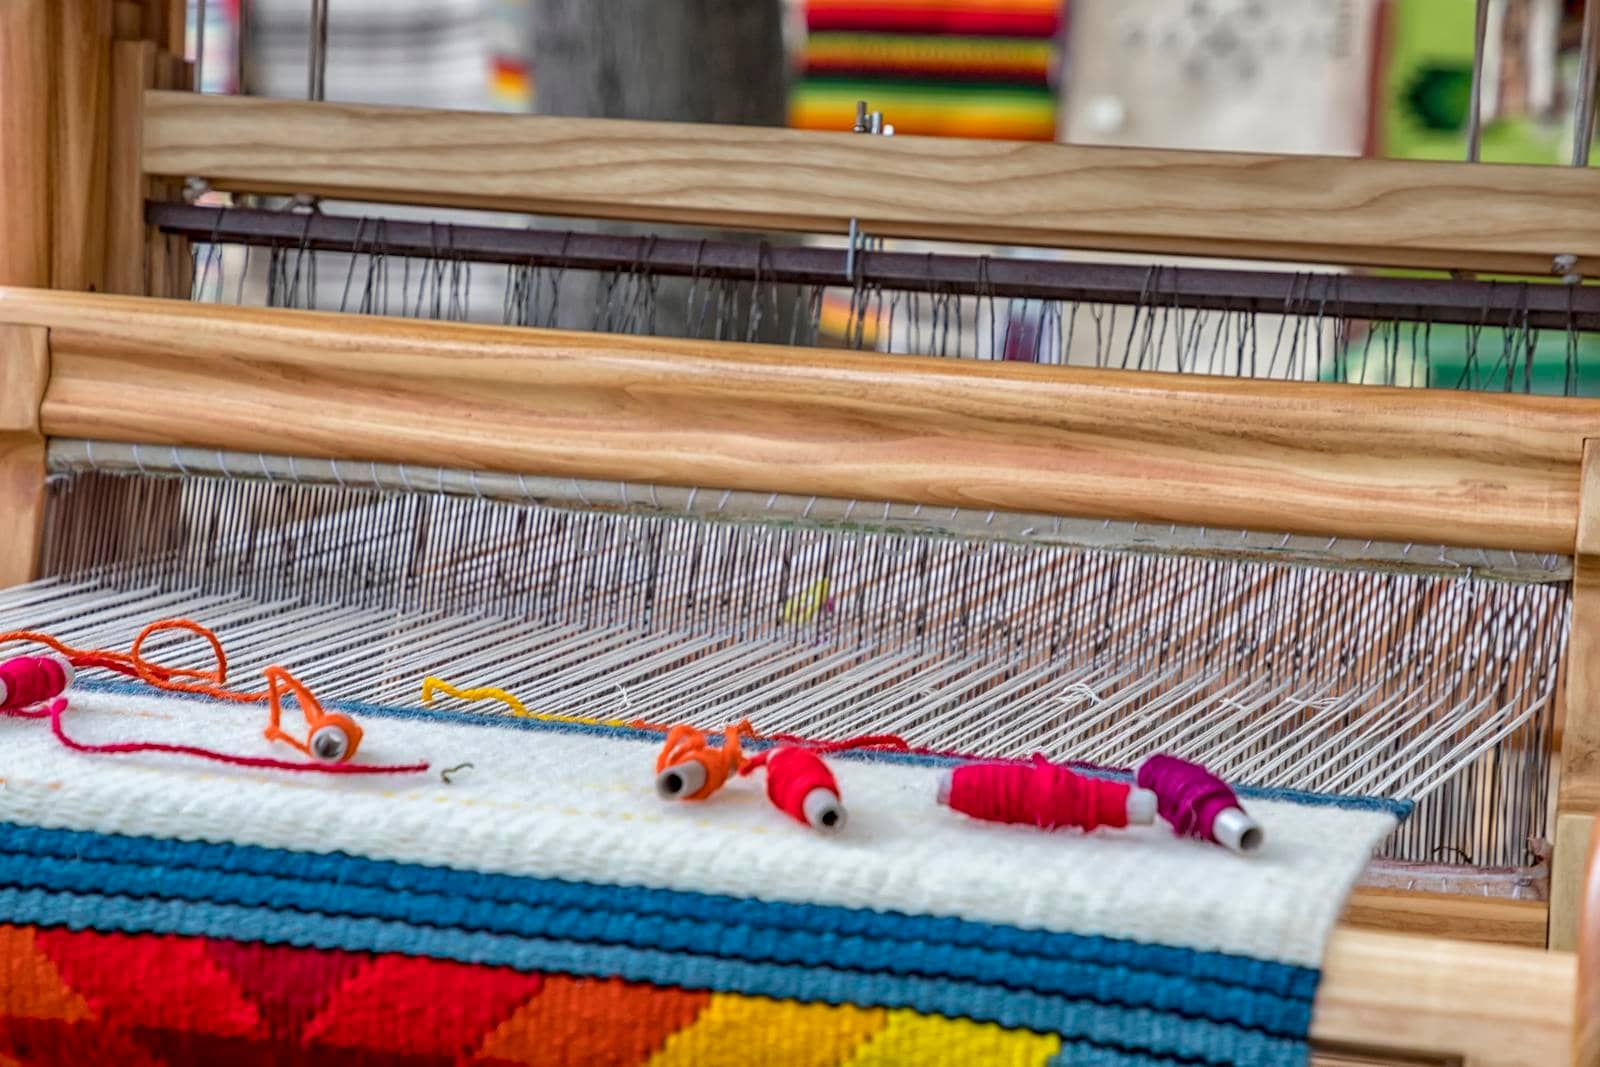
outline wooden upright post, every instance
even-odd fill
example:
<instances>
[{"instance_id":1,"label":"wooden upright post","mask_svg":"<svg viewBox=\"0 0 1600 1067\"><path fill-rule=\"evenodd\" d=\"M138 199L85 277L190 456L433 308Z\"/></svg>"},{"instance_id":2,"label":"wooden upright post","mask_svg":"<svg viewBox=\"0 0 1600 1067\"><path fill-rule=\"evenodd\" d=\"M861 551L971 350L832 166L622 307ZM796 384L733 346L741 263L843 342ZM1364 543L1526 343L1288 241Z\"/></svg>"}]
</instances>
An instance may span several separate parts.
<instances>
[{"instance_id":1,"label":"wooden upright post","mask_svg":"<svg viewBox=\"0 0 1600 1067\"><path fill-rule=\"evenodd\" d=\"M1590 843L1596 813L1600 811L1600 440L1590 439L1584 445L1574 563L1571 626L1568 640L1564 719L1561 750L1561 784L1558 798L1554 856L1552 860L1549 947L1569 951L1577 945Z\"/></svg>"},{"instance_id":2,"label":"wooden upright post","mask_svg":"<svg viewBox=\"0 0 1600 1067\"><path fill-rule=\"evenodd\" d=\"M105 210L108 176L107 159L110 116L111 45L115 25L113 0L56 0L57 61L54 68L53 175L52 288L100 291L105 288Z\"/></svg>"},{"instance_id":3,"label":"wooden upright post","mask_svg":"<svg viewBox=\"0 0 1600 1067\"><path fill-rule=\"evenodd\" d=\"M40 422L40 410L49 372L48 331L40 327L0 325L0 589L31 581L36 575L41 547L45 501L46 453Z\"/></svg>"},{"instance_id":4,"label":"wooden upright post","mask_svg":"<svg viewBox=\"0 0 1600 1067\"><path fill-rule=\"evenodd\" d=\"M52 98L50 70L54 36L53 6L59 0L8 0L0 5L0 285L42 287L50 284L52 216L51 179L51 142Z\"/></svg>"}]
</instances>

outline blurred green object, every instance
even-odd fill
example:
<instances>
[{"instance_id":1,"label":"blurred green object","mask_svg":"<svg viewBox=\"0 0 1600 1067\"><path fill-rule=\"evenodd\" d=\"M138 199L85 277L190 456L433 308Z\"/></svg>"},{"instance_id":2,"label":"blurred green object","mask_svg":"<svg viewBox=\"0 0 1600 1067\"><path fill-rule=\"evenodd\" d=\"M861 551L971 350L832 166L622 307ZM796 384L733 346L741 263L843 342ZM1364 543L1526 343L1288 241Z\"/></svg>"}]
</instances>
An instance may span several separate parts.
<instances>
[{"instance_id":1,"label":"blurred green object","mask_svg":"<svg viewBox=\"0 0 1600 1067\"><path fill-rule=\"evenodd\" d=\"M1463 129L1468 120L1471 97L1471 68L1430 65L1420 70L1403 97L1407 117L1429 132L1453 133Z\"/></svg>"},{"instance_id":2,"label":"blurred green object","mask_svg":"<svg viewBox=\"0 0 1600 1067\"><path fill-rule=\"evenodd\" d=\"M1471 0L1392 0L1388 8L1386 67L1380 83L1383 95L1380 105L1380 152L1388 158L1462 160L1466 157L1466 131L1474 47L1475 5ZM1559 164L1570 158L1570 107L1563 105L1546 119L1521 116L1494 118L1484 124L1480 158L1485 162ZM1559 65L1557 75L1563 86L1575 81L1575 64L1569 55Z\"/></svg>"},{"instance_id":3,"label":"blurred green object","mask_svg":"<svg viewBox=\"0 0 1600 1067\"><path fill-rule=\"evenodd\" d=\"M1397 326L1379 324L1369 335L1357 338L1323 369L1323 380L1560 395L1600 396L1600 337L1546 329L1531 338L1519 330L1401 323ZM1381 82L1379 153L1390 158L1460 161L1466 159L1476 5L1468 0L1392 0L1388 7L1386 65ZM1553 57L1555 76L1562 87L1556 106L1543 115L1520 114L1491 117L1483 125L1480 158L1489 163L1564 165L1571 157L1572 91L1576 81L1576 56ZM1383 271L1388 274L1434 274L1438 272ZM1554 277L1539 283L1562 284Z\"/></svg>"},{"instance_id":4,"label":"blurred green object","mask_svg":"<svg viewBox=\"0 0 1600 1067\"><path fill-rule=\"evenodd\" d=\"M1353 384L1390 385L1549 395L1600 396L1600 335L1550 330L1527 332L1513 328L1398 323L1377 325L1369 334L1356 338L1323 366L1320 380Z\"/></svg>"}]
</instances>

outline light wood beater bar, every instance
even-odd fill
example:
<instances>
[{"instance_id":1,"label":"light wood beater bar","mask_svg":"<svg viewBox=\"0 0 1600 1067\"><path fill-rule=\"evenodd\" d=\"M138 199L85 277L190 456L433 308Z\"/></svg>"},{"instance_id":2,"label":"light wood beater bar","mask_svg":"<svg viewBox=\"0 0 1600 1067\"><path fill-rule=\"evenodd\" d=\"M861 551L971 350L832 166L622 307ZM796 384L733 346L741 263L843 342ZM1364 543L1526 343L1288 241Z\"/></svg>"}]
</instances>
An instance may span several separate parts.
<instances>
[{"instance_id":1,"label":"light wood beater bar","mask_svg":"<svg viewBox=\"0 0 1600 1067\"><path fill-rule=\"evenodd\" d=\"M1587 207L1600 199L1600 173L1569 168L1124 149L901 136L874 137L777 129L500 115L152 92L145 96L144 169L154 177L202 177L220 189L767 230L844 233L854 218L868 234L1183 255L1552 274L1556 256L1573 255L1577 273L1600 273L1600 224Z\"/></svg>"},{"instance_id":2,"label":"light wood beater bar","mask_svg":"<svg viewBox=\"0 0 1600 1067\"><path fill-rule=\"evenodd\" d=\"M41 417L46 434L447 467L1180 524L1564 553L1575 544L1583 441L1600 433L1600 401L1218 378L804 350L203 305L8 289L0 293L0 321L50 328L53 367Z\"/></svg>"}]
</instances>

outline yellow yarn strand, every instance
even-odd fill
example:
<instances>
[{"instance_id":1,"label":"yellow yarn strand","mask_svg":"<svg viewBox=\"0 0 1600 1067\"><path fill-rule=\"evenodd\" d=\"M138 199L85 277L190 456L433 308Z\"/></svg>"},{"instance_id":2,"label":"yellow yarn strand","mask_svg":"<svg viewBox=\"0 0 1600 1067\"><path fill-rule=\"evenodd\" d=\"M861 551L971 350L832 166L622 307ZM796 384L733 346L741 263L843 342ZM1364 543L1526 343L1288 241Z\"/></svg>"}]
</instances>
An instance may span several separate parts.
<instances>
[{"instance_id":1,"label":"yellow yarn strand","mask_svg":"<svg viewBox=\"0 0 1600 1067\"><path fill-rule=\"evenodd\" d=\"M543 721L618 728L626 728L633 724L621 719L602 719L591 717L530 712L516 696L500 688L487 686L466 688L459 688L441 679L431 676L424 679L422 687L422 702L424 706L431 706L434 696L440 693L469 703L485 700L496 700L504 703L515 716Z\"/></svg>"},{"instance_id":2,"label":"yellow yarn strand","mask_svg":"<svg viewBox=\"0 0 1600 1067\"><path fill-rule=\"evenodd\" d=\"M813 583L808 589L791 597L784 605L782 616L785 623L793 625L806 623L812 621L826 604L830 586L827 578L822 578Z\"/></svg>"},{"instance_id":3,"label":"yellow yarn strand","mask_svg":"<svg viewBox=\"0 0 1600 1067\"><path fill-rule=\"evenodd\" d=\"M422 687L422 703L426 706L431 705L434 696L439 693L467 702L476 702L488 699L497 700L506 704L514 715L525 718L533 717L518 698L502 689L491 687L480 687L461 689L440 679L431 676L424 679Z\"/></svg>"}]
</instances>

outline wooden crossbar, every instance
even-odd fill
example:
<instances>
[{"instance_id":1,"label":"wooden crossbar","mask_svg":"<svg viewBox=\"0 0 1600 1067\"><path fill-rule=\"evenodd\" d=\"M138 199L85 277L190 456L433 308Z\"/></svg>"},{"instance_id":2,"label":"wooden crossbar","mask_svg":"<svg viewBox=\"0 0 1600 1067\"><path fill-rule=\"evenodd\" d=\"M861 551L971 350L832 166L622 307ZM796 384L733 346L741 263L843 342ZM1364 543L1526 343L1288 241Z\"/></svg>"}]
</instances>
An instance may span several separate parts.
<instances>
[{"instance_id":1,"label":"wooden crossbar","mask_svg":"<svg viewBox=\"0 0 1600 1067\"><path fill-rule=\"evenodd\" d=\"M591 120L330 104L151 91L144 96L143 166L147 174L164 178L201 177L221 189L765 230L844 233L853 217L869 234L1148 253L1273 259L1296 262L1443 268L1550 275L1556 256L1575 255L1577 272L1600 274L1600 172L1572 168L1129 149L607 120Z\"/></svg>"}]
</instances>

